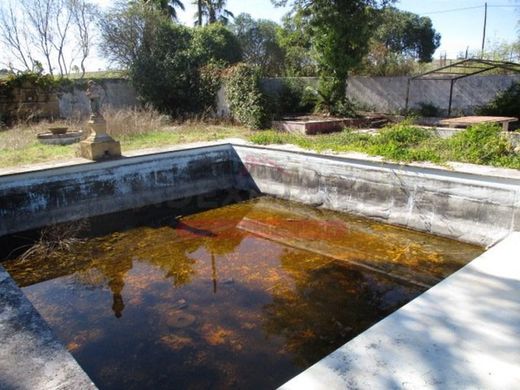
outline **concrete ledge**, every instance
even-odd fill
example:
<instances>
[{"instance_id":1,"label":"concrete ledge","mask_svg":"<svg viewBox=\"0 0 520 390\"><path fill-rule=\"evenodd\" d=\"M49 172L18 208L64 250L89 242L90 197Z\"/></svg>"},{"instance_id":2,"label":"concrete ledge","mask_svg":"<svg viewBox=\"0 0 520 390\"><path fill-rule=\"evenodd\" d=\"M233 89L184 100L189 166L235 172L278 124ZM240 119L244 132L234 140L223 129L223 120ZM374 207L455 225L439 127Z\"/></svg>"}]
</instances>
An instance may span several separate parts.
<instances>
[{"instance_id":1,"label":"concrete ledge","mask_svg":"<svg viewBox=\"0 0 520 390\"><path fill-rule=\"evenodd\" d=\"M366 389L459 389L465 388L482 389L517 389L520 382L520 263L517 256L520 251L520 232L515 232L465 267L369 329L281 387L285 390L300 389L343 389L347 388Z\"/></svg>"},{"instance_id":2,"label":"concrete ledge","mask_svg":"<svg viewBox=\"0 0 520 390\"><path fill-rule=\"evenodd\" d=\"M520 171L454 163L455 169L424 164L395 164L364 156L318 154L306 151L225 143L221 142L152 154L147 154L99 163L89 163L0 176L0 235L41 227L49 224L68 221L231 188L263 193L335 210L348 212L426 232L485 246L491 245L515 230L520 230Z\"/></svg>"},{"instance_id":3,"label":"concrete ledge","mask_svg":"<svg viewBox=\"0 0 520 390\"><path fill-rule=\"evenodd\" d=\"M425 232L485 246L491 245L515 230L520 230L520 177L515 170L508 178L502 170L500 176L485 167L464 171L455 171L444 168L420 165L403 165L367 159L325 155L299 151L235 145L234 149L260 192L286 199L363 216Z\"/></svg>"},{"instance_id":4,"label":"concrete ledge","mask_svg":"<svg viewBox=\"0 0 520 390\"><path fill-rule=\"evenodd\" d=\"M91 380L61 343L56 338L48 326L24 295L1 265L0 266L0 388L4 390L12 390L16 389L25 390L48 390L61 389L80 390L97 389Z\"/></svg>"},{"instance_id":5,"label":"concrete ledge","mask_svg":"<svg viewBox=\"0 0 520 390\"><path fill-rule=\"evenodd\" d=\"M194 196L210 192L232 188L235 182L233 149L228 145L215 145L206 147L185 149L175 152L126 158L97 163L90 163L0 176L0 236L56 223L63 222L159 203L170 200Z\"/></svg>"}]
</instances>

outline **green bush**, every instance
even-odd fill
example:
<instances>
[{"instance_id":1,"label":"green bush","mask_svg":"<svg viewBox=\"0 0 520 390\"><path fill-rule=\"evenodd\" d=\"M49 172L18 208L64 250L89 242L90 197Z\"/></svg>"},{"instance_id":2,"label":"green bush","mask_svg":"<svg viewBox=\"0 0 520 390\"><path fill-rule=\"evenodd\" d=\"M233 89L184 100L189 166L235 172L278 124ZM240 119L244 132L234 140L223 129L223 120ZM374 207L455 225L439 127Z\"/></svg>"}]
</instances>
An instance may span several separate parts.
<instances>
[{"instance_id":1,"label":"green bush","mask_svg":"<svg viewBox=\"0 0 520 390\"><path fill-rule=\"evenodd\" d=\"M267 99L261 88L260 82L261 74L260 70L256 67L242 63L228 69L225 84L226 95L228 100L232 117L240 123L253 129L261 129L269 126L269 117L267 107Z\"/></svg>"},{"instance_id":2,"label":"green bush","mask_svg":"<svg viewBox=\"0 0 520 390\"><path fill-rule=\"evenodd\" d=\"M317 95L315 91L303 81L297 78L286 78L281 80L282 85L278 91L270 96L269 97L272 107L271 111L277 116L282 116L285 114L304 114L313 112L317 102Z\"/></svg>"},{"instance_id":3,"label":"green bush","mask_svg":"<svg viewBox=\"0 0 520 390\"><path fill-rule=\"evenodd\" d=\"M494 164L504 157L511 157L515 154L508 140L501 135L501 128L494 124L480 124L468 128L460 132L448 139L448 143L450 154L449 158L458 161L480 164Z\"/></svg>"},{"instance_id":4,"label":"green bush","mask_svg":"<svg viewBox=\"0 0 520 390\"><path fill-rule=\"evenodd\" d=\"M130 69L130 77L141 99L146 103L150 103L160 111L173 115L189 115L211 111L215 107L217 93L220 85L220 78L223 67L236 62L240 55L240 48L235 38L221 25L203 27L192 29L178 24L174 24L166 19L152 27L155 31L141 48Z\"/></svg>"},{"instance_id":5,"label":"green bush","mask_svg":"<svg viewBox=\"0 0 520 390\"><path fill-rule=\"evenodd\" d=\"M516 82L503 92L497 94L494 100L476 110L479 115L510 116L520 118L520 82Z\"/></svg>"},{"instance_id":6,"label":"green bush","mask_svg":"<svg viewBox=\"0 0 520 390\"><path fill-rule=\"evenodd\" d=\"M421 102L418 109L414 110L414 112L421 116L426 117L440 117L441 115L441 110L435 105L431 103L429 103Z\"/></svg>"}]
</instances>

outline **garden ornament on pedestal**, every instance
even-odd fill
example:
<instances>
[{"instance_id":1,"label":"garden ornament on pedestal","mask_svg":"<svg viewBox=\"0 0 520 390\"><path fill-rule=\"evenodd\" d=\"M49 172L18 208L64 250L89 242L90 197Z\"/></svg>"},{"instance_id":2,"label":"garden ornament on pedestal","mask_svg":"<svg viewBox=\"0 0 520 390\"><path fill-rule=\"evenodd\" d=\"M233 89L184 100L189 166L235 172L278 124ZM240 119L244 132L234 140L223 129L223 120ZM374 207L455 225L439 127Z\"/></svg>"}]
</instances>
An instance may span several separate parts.
<instances>
[{"instance_id":1,"label":"garden ornament on pedestal","mask_svg":"<svg viewBox=\"0 0 520 390\"><path fill-rule=\"evenodd\" d=\"M88 126L90 133L87 139L80 143L81 149L81 156L88 159L96 161L101 160L119 157L121 156L121 150L120 143L116 141L106 133L106 123L100 111L101 105L101 98L103 91L102 87L92 80L89 80L86 94L90 101L91 114Z\"/></svg>"}]
</instances>

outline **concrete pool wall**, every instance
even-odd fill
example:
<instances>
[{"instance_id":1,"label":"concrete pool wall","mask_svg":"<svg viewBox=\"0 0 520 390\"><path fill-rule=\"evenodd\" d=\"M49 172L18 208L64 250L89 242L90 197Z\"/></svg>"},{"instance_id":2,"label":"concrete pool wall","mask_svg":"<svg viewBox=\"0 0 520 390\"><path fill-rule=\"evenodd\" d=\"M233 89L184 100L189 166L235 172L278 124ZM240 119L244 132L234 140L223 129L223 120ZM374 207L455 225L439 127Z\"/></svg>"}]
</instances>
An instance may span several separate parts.
<instances>
[{"instance_id":1,"label":"concrete pool wall","mask_svg":"<svg viewBox=\"0 0 520 390\"><path fill-rule=\"evenodd\" d=\"M520 251L519 233L512 232L520 229L520 175L518 171L457 165L455 170L439 167L399 165L365 158L319 155L298 151L225 143L97 163L81 163L77 165L0 175L0 236L61 222L232 188L253 191L336 210L349 212L428 232L483 245L499 244L472 263L371 328L288 383L284 388L343 388L347 387L436 388L436 384L456 387L461 384L476 387L508 385L518 380L520 354L518 321L516 313L520 313L520 268L516 256ZM33 389L70 388L96 388L72 357L54 337L46 324L0 265L0 341L3 345L0 362L0 387ZM464 369L486 369L482 376ZM452 364L440 364L448 355Z\"/></svg>"},{"instance_id":2,"label":"concrete pool wall","mask_svg":"<svg viewBox=\"0 0 520 390\"><path fill-rule=\"evenodd\" d=\"M477 167L473 172L436 167L403 165L365 159L358 159L244 145L221 143L203 147L182 149L178 151L127 158L94 164L90 163L80 165L0 176L0 236L57 223L188 197L231 188L257 192L335 210L348 212L425 232L485 246L491 245L516 230L520 230L520 175L517 171Z\"/></svg>"}]
</instances>

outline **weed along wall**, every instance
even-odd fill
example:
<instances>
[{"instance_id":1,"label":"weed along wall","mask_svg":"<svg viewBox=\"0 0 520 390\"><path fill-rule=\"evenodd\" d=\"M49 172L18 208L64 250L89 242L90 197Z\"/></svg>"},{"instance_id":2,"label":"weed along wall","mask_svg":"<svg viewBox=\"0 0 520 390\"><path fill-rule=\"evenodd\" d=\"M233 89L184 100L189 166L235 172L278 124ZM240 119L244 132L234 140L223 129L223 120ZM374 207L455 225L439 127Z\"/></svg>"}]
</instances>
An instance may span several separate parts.
<instances>
[{"instance_id":1,"label":"weed along wall","mask_svg":"<svg viewBox=\"0 0 520 390\"><path fill-rule=\"evenodd\" d=\"M60 168L0 177L0 236L55 223L108 213L230 188L252 191L340 211L344 211L475 244L491 245L520 227L520 176L517 172L506 170L477 169L472 172L385 163L242 145L216 144L210 146L72 167Z\"/></svg>"}]
</instances>

